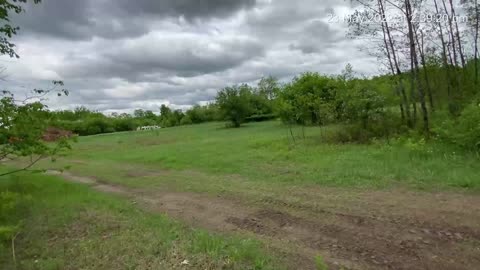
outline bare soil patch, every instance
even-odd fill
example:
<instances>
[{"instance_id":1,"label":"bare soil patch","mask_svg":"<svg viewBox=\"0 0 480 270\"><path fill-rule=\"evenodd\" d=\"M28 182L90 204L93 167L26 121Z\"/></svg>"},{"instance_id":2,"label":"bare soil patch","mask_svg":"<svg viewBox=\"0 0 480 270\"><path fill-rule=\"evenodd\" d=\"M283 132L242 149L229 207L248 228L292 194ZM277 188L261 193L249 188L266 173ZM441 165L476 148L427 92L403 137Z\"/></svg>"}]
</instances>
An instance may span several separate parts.
<instances>
[{"instance_id":1,"label":"bare soil patch","mask_svg":"<svg viewBox=\"0 0 480 270\"><path fill-rule=\"evenodd\" d=\"M133 170L128 170L125 174L125 176L132 178L136 178L149 177L160 176L165 175L167 174L166 170L165 172L156 171L152 170L148 170L132 169Z\"/></svg>"},{"instance_id":2,"label":"bare soil patch","mask_svg":"<svg viewBox=\"0 0 480 270\"><path fill-rule=\"evenodd\" d=\"M80 183L84 184L93 185L97 183L96 179L89 177L85 177L74 175L68 172L64 172L53 170L48 170L46 173L50 175L54 175L61 176L67 180L71 181L72 182Z\"/></svg>"},{"instance_id":3,"label":"bare soil patch","mask_svg":"<svg viewBox=\"0 0 480 270\"><path fill-rule=\"evenodd\" d=\"M474 195L442 193L421 193L398 190L390 191L345 191L333 189L293 189L289 197L276 200L271 199L255 205L247 205L237 199L221 197L214 197L201 194L130 189L125 187L101 183L92 178L79 177L68 173L62 173L61 176L70 181L92 185L95 189L128 197L135 202L152 211L159 212L183 221L192 226L200 227L217 232L245 232L262 240L284 257L289 269L314 269L314 256L319 255L324 257L331 269L477 269L480 264L480 197ZM289 199L301 196L301 201L293 202ZM59 175L58 171L49 173Z\"/></svg>"}]
</instances>

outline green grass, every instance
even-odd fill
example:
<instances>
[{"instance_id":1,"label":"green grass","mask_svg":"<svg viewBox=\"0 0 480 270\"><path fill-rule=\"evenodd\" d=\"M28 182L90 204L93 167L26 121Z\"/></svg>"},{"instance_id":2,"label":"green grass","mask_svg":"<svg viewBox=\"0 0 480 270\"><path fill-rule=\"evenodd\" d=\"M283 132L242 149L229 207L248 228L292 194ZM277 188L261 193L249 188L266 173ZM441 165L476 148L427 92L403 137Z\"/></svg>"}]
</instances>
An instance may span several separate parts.
<instances>
[{"instance_id":1,"label":"green grass","mask_svg":"<svg viewBox=\"0 0 480 270\"><path fill-rule=\"evenodd\" d=\"M136 186L157 186L169 181L162 176L132 177L128 176L128 171L143 170L158 171L167 170L177 172L175 182L178 188L184 188L192 185L192 177L202 176L208 180L198 184L208 191L208 185L225 186L246 183L251 187L260 186L309 186L313 185L335 187L378 188L402 187L431 190L442 189L466 189L476 191L480 190L480 164L478 157L471 154L461 154L438 143L400 142L398 140L389 144L382 142L370 145L344 144L346 145L328 144L323 140L335 127L323 128L313 127L305 129L306 140L298 138L294 144L286 127L277 122L251 124L239 129L226 129L222 123L217 123L173 128L150 132L137 132L85 137L80 138L78 143L74 145L75 151L68 156L67 161L60 162L57 166L71 165L73 171L102 178L107 181ZM293 132L301 138L301 129L297 127Z\"/></svg>"},{"instance_id":2,"label":"green grass","mask_svg":"<svg viewBox=\"0 0 480 270\"><path fill-rule=\"evenodd\" d=\"M480 191L480 164L478 156L460 152L439 143L408 140L381 141L370 145L346 144L342 145L326 143L337 127L324 128L312 127L305 129L305 140L301 127L292 129L297 139L294 143L286 127L276 121L246 125L239 129L225 129L223 122L166 129L157 131L122 133L79 138L72 151L54 163L45 161L36 168L43 169L61 169L67 167L73 174L92 177L98 181L145 189L151 192L162 190L196 192L240 198L246 203L256 203L268 206L290 205L296 209L335 207L335 200L326 199L319 201L318 193L334 188L347 199L360 189L405 189L433 191L466 191L475 193ZM0 215L0 240L3 225L13 225L12 220L25 220L16 241L18 269L185 269L181 264L186 259L192 269L279 269L260 243L251 240L212 234L205 231L193 230L165 217L146 212L124 199L92 191L89 187L67 183L54 177L39 174L23 173L0 181L0 194L22 194L19 210L9 217ZM13 269L13 264L8 237L0 251L0 269Z\"/></svg>"},{"instance_id":3,"label":"green grass","mask_svg":"<svg viewBox=\"0 0 480 270\"><path fill-rule=\"evenodd\" d=\"M18 199L6 201L5 196L0 196L2 207L10 205L10 211L1 211L0 216L0 227L21 222L15 244L17 269L187 269L278 269L273 264L273 260L264 252L261 245L253 240L212 234L206 231L190 229L165 217L140 210L127 200L96 192L85 186L69 183L54 177L38 174L25 173L0 180L0 194L15 194ZM0 269L15 269L9 237L0 242ZM181 263L188 260L188 267Z\"/></svg>"}]
</instances>

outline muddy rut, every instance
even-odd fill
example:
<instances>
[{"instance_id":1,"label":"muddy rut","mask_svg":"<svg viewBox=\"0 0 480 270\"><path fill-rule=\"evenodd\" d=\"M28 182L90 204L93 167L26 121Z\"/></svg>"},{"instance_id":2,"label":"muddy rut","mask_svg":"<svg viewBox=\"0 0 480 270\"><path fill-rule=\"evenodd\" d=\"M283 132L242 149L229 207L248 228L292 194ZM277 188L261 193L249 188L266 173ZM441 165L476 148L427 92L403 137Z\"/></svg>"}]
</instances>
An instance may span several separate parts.
<instances>
[{"instance_id":1,"label":"muddy rut","mask_svg":"<svg viewBox=\"0 0 480 270\"><path fill-rule=\"evenodd\" d=\"M90 185L97 190L127 197L136 203L152 211L163 213L190 225L218 232L242 232L258 238L283 257L288 269L315 269L314 258L318 255L323 256L331 269L480 269L480 200L478 196L458 194L447 194L413 193L397 191L385 192L361 192L352 196L340 193L336 195L333 190L322 190L328 192L329 197L321 197L322 191L308 190L291 196L300 196L315 201L335 202L333 207L322 207L317 204L296 204L281 200L266 200L254 205L248 205L238 199L221 197L214 197L201 194L139 190L99 182L94 178L81 177L65 172L48 171L49 174L60 175L67 180Z\"/></svg>"}]
</instances>

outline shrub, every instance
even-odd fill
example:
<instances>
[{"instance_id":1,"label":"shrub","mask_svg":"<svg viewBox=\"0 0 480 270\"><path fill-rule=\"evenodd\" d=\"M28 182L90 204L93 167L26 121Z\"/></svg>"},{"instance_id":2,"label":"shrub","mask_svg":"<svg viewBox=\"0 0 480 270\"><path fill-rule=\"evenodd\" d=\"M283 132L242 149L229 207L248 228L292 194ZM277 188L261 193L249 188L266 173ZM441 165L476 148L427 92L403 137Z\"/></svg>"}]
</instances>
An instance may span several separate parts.
<instances>
[{"instance_id":1,"label":"shrub","mask_svg":"<svg viewBox=\"0 0 480 270\"><path fill-rule=\"evenodd\" d=\"M384 120L385 116L385 99L370 85L363 83L356 83L353 88L348 89L342 97L343 111L344 112L343 119L351 123L357 123L361 125L363 129L370 129L369 125L374 125Z\"/></svg>"},{"instance_id":2,"label":"shrub","mask_svg":"<svg viewBox=\"0 0 480 270\"><path fill-rule=\"evenodd\" d=\"M6 191L0 193L0 244L10 240L17 232L21 225L21 217L18 215L22 215L26 213L27 205L30 203L31 199L29 196L25 196L19 193Z\"/></svg>"},{"instance_id":3,"label":"shrub","mask_svg":"<svg viewBox=\"0 0 480 270\"><path fill-rule=\"evenodd\" d=\"M202 123L208 121L208 116L207 107L203 107L199 105L196 105L186 112L186 115L182 120L180 124L183 125L187 125L195 123L196 124Z\"/></svg>"},{"instance_id":4,"label":"shrub","mask_svg":"<svg viewBox=\"0 0 480 270\"><path fill-rule=\"evenodd\" d=\"M118 132L127 131L132 131L136 129L137 127L136 123L135 123L134 119L130 118L117 118L119 119L114 119L113 122L114 130Z\"/></svg>"},{"instance_id":5,"label":"shrub","mask_svg":"<svg viewBox=\"0 0 480 270\"><path fill-rule=\"evenodd\" d=\"M330 143L367 143L371 141L375 137L372 131L367 130L363 128L359 125L346 125L337 129L331 133L324 135L324 140Z\"/></svg>"},{"instance_id":6,"label":"shrub","mask_svg":"<svg viewBox=\"0 0 480 270\"><path fill-rule=\"evenodd\" d=\"M242 124L252 111L250 100L251 95L252 91L248 85L243 85L241 86L228 87L219 92L216 98L217 103L220 109L222 115L224 119L230 121L232 127L238 128Z\"/></svg>"},{"instance_id":7,"label":"shrub","mask_svg":"<svg viewBox=\"0 0 480 270\"><path fill-rule=\"evenodd\" d=\"M364 126L362 122L357 122L343 125L336 129L331 133L330 133L323 139L332 143L369 143L376 139L389 139L404 132L399 117L393 113L385 113L377 116L375 120L371 120L367 126Z\"/></svg>"},{"instance_id":8,"label":"shrub","mask_svg":"<svg viewBox=\"0 0 480 270\"><path fill-rule=\"evenodd\" d=\"M104 118L91 118L93 119L89 119L84 122L85 127L84 131L87 133L84 135L93 135L105 133L109 133L114 132L114 129L111 122Z\"/></svg>"},{"instance_id":9,"label":"shrub","mask_svg":"<svg viewBox=\"0 0 480 270\"><path fill-rule=\"evenodd\" d=\"M185 115L187 116L183 117L180 123L180 125L190 125L194 123L190 117L189 115Z\"/></svg>"},{"instance_id":10,"label":"shrub","mask_svg":"<svg viewBox=\"0 0 480 270\"><path fill-rule=\"evenodd\" d=\"M279 94L279 100L277 104L277 112L283 122L291 124L295 123L305 125L324 125L330 123L334 115L334 110L336 102L336 97L339 84L337 80L333 78L321 75L317 73L305 73L300 76L293 79L291 83L287 84Z\"/></svg>"},{"instance_id":11,"label":"shrub","mask_svg":"<svg viewBox=\"0 0 480 270\"><path fill-rule=\"evenodd\" d=\"M274 114L264 114L262 115L254 115L246 118L246 122L260 122L273 120L277 118L278 116Z\"/></svg>"},{"instance_id":12,"label":"shrub","mask_svg":"<svg viewBox=\"0 0 480 270\"><path fill-rule=\"evenodd\" d=\"M434 128L434 132L442 139L468 150L479 152L480 150L480 105L478 102L474 102L466 107L458 118L454 119L449 119L444 121Z\"/></svg>"}]
</instances>

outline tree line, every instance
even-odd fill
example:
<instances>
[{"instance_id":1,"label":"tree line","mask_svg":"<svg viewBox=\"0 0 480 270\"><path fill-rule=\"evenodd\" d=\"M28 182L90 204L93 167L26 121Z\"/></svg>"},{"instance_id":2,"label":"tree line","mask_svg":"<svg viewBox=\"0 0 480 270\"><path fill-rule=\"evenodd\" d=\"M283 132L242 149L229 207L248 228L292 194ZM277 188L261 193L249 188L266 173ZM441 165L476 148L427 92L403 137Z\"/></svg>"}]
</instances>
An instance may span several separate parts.
<instances>
[{"instance_id":1,"label":"tree line","mask_svg":"<svg viewBox=\"0 0 480 270\"><path fill-rule=\"evenodd\" d=\"M418 117L422 113L414 109L420 106L421 100L409 101L409 109L404 106L402 97L398 91L399 84L411 78L408 70L403 74L386 74L373 77L362 77L357 74L349 63L340 75L326 75L315 72L302 73L285 83L281 83L274 77L262 78L256 86L245 84L230 86L220 89L214 101L205 106L197 105L186 111L173 110L165 105L161 105L158 112L137 110L132 114L113 114L109 116L82 108L71 111L49 112L52 125L71 130L80 135L84 135L135 130L138 126L160 125L162 128L216 121L228 121L228 127L238 128L244 123L279 119L288 127L295 125L314 126L341 125L339 132L335 135L338 142L367 142L375 138L388 138L399 135L412 134L429 138L441 138L470 149L478 149L480 140L480 117L478 96L475 89L465 87L464 98L454 100L456 109L452 112L452 101L448 91L448 79L445 75L447 67L433 66L419 67L419 72L424 75L419 80L423 86L429 78L433 105L428 105L428 131L422 123L426 120ZM475 75L467 71L476 59L468 59L465 68L457 66L457 71L464 76L460 82L470 83L469 87L473 87ZM405 90L415 96L415 84L405 85ZM406 114L411 109L410 119Z\"/></svg>"},{"instance_id":2,"label":"tree line","mask_svg":"<svg viewBox=\"0 0 480 270\"><path fill-rule=\"evenodd\" d=\"M241 124L247 122L271 120L277 117L274 111L274 94L279 86L277 80L272 77L269 77L261 80L257 87L252 87L246 84L235 86L227 87L220 92L215 101L203 106L197 104L185 111L172 109L165 105L161 105L158 111L136 109L132 114L124 113L115 113L107 115L97 111L90 110L85 107L80 107L73 110L51 111L45 111L42 116L51 126L71 131L78 135L83 136L126 131L133 131L142 126L159 126L163 128L185 125L198 124L207 122L218 121L231 120L234 127L240 127Z\"/></svg>"}]
</instances>

